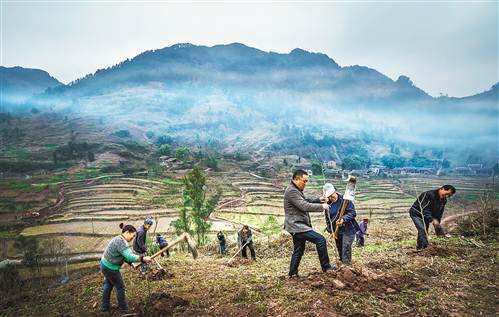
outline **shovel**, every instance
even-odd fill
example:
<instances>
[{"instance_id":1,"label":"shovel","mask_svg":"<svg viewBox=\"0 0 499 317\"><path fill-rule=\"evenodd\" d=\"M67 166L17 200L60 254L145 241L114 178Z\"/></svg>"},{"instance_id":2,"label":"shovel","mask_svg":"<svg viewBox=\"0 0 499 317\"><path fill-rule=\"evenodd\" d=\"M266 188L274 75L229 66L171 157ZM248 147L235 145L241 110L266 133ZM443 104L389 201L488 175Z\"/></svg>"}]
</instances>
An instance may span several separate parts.
<instances>
[{"instance_id":1,"label":"shovel","mask_svg":"<svg viewBox=\"0 0 499 317\"><path fill-rule=\"evenodd\" d=\"M241 251L249 242L248 240L232 257L228 260L227 264L229 264L229 266L232 262L232 261Z\"/></svg>"},{"instance_id":2,"label":"shovel","mask_svg":"<svg viewBox=\"0 0 499 317\"><path fill-rule=\"evenodd\" d=\"M151 256L151 259L155 260L158 265L159 265L160 269L164 271L164 270L159 263L155 259L163 253L172 248L180 243L185 241L188 245L190 251L194 259L198 258L198 253L196 243L188 233L184 233L178 237L167 246L163 248ZM132 267L137 268L143 264L139 262L139 263L135 262L137 263L132 263Z\"/></svg>"}]
</instances>

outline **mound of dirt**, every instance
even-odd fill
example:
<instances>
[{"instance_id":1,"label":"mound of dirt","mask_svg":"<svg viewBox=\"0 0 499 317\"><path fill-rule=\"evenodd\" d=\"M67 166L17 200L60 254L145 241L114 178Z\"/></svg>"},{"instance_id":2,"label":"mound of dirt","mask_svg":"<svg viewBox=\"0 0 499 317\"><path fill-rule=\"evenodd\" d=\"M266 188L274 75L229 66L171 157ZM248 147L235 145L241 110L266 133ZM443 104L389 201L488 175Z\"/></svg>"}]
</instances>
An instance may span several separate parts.
<instances>
[{"instance_id":1,"label":"mound of dirt","mask_svg":"<svg viewBox=\"0 0 499 317\"><path fill-rule=\"evenodd\" d=\"M167 278L172 278L174 275L164 269L160 269L158 268L151 271L147 274L147 279L150 281L158 281L163 280Z\"/></svg>"},{"instance_id":2,"label":"mound of dirt","mask_svg":"<svg viewBox=\"0 0 499 317\"><path fill-rule=\"evenodd\" d=\"M139 313L139 316L171 316L175 314L180 313L186 310L187 306L189 305L189 301L177 296L173 296L169 294L165 293L158 292L153 294L144 302L149 304L144 304L138 309Z\"/></svg>"},{"instance_id":3,"label":"mound of dirt","mask_svg":"<svg viewBox=\"0 0 499 317\"><path fill-rule=\"evenodd\" d=\"M320 288L329 289L331 293L341 290L353 290L357 292L384 293L390 294L399 292L402 286L410 281L404 281L402 277L376 270L369 269L365 267L354 268L354 267L343 266L339 269L325 273L319 273L311 275L307 278L302 280L289 280L289 283L295 283L304 285L311 288Z\"/></svg>"}]
</instances>

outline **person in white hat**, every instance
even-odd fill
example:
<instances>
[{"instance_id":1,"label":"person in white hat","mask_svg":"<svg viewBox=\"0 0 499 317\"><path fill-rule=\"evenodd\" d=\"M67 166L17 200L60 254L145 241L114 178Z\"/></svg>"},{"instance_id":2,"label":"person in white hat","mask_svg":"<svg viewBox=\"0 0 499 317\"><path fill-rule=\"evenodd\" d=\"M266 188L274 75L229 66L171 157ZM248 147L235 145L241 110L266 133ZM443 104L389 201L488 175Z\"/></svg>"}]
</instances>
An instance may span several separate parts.
<instances>
[{"instance_id":1,"label":"person in white hat","mask_svg":"<svg viewBox=\"0 0 499 317\"><path fill-rule=\"evenodd\" d=\"M326 230L331 234L335 231L337 226L339 226L338 235L338 239L335 240L340 260L344 265L351 265L352 249L352 245L355 237L355 233L360 229L355 219L356 215L355 205L350 201L348 199L344 215L339 217L340 210L344 199L342 195L338 193L333 185L329 183L326 183L323 188L323 193L326 198L327 196L327 202L330 206L329 211L325 216L326 220Z\"/></svg>"}]
</instances>

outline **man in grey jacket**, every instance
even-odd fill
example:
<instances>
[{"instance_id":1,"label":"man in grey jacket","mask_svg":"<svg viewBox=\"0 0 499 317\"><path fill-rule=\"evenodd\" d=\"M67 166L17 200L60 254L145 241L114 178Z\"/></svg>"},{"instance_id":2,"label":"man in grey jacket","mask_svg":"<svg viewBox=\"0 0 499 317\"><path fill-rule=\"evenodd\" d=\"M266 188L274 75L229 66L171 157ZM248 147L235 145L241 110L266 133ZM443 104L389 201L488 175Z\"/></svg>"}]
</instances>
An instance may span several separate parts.
<instances>
[{"instance_id":1,"label":"man in grey jacket","mask_svg":"<svg viewBox=\"0 0 499 317\"><path fill-rule=\"evenodd\" d=\"M328 256L326 239L320 234L314 231L312 228L309 212L322 212L329 209L329 205L325 203L321 203L321 199L310 200L305 198L303 191L309 178L308 173L303 170L298 170L294 172L291 182L286 189L284 195L284 209L285 213L284 228L292 235L294 248L290 265L289 277L298 276L298 268L305 249L305 242L309 241L315 244L323 272L337 268L331 264Z\"/></svg>"}]
</instances>

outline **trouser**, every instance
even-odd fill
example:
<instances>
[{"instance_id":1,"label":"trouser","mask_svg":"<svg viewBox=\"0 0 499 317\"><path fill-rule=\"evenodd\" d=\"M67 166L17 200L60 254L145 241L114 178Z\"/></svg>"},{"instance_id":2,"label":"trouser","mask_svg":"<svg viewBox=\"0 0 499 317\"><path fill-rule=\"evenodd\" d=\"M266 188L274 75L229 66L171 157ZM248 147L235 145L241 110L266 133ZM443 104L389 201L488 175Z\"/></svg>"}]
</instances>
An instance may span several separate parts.
<instances>
[{"instance_id":1,"label":"trouser","mask_svg":"<svg viewBox=\"0 0 499 317\"><path fill-rule=\"evenodd\" d=\"M311 242L316 245L316 248L320 262L321 267L324 272L332 268L330 262L329 256L328 256L326 239L320 234L312 230L300 233L292 233L293 243L293 248L294 248L290 264L289 276L298 275L298 268L305 249L305 245L306 241Z\"/></svg>"},{"instance_id":2,"label":"trouser","mask_svg":"<svg viewBox=\"0 0 499 317\"><path fill-rule=\"evenodd\" d=\"M426 248L428 245L428 239L427 234L429 226L429 223L427 223L423 222L422 218L414 216L411 216L412 219L416 227L418 233L417 238L417 242L416 249L419 250Z\"/></svg>"},{"instance_id":3,"label":"trouser","mask_svg":"<svg viewBox=\"0 0 499 317\"><path fill-rule=\"evenodd\" d=\"M242 250L242 256L243 258L247 258L247 255L246 248L249 248L250 250L251 256L254 261L256 259L256 255L253 243L253 241L250 241L250 242L246 244L246 242L242 242L243 247Z\"/></svg>"},{"instance_id":4,"label":"trouser","mask_svg":"<svg viewBox=\"0 0 499 317\"><path fill-rule=\"evenodd\" d=\"M161 252L161 257L164 257L165 255L165 252L166 254L169 258L169 255L170 257L169 250L165 250L167 251L162 253ZM168 243L164 244L163 244L159 246L160 248L161 249L162 249L168 246Z\"/></svg>"},{"instance_id":5,"label":"trouser","mask_svg":"<svg viewBox=\"0 0 499 317\"><path fill-rule=\"evenodd\" d=\"M352 252L352 246L355 236L355 234L340 234L338 239L335 240L340 260L343 264L349 265L351 264Z\"/></svg>"},{"instance_id":6,"label":"trouser","mask_svg":"<svg viewBox=\"0 0 499 317\"><path fill-rule=\"evenodd\" d=\"M365 239L363 235L359 236L356 236L356 246L359 247L364 247Z\"/></svg>"},{"instance_id":7,"label":"trouser","mask_svg":"<svg viewBox=\"0 0 499 317\"><path fill-rule=\"evenodd\" d=\"M116 288L116 292L118 303L120 309L128 309L128 305L126 301L125 294L125 286L121 274L119 270L112 270L101 264L100 266L100 270L104 276L103 290L102 297L101 308L106 310L110 308L110 295L114 286Z\"/></svg>"},{"instance_id":8,"label":"trouser","mask_svg":"<svg viewBox=\"0 0 499 317\"><path fill-rule=\"evenodd\" d=\"M219 254L224 255L226 252L226 244L224 243L219 243Z\"/></svg>"}]
</instances>

